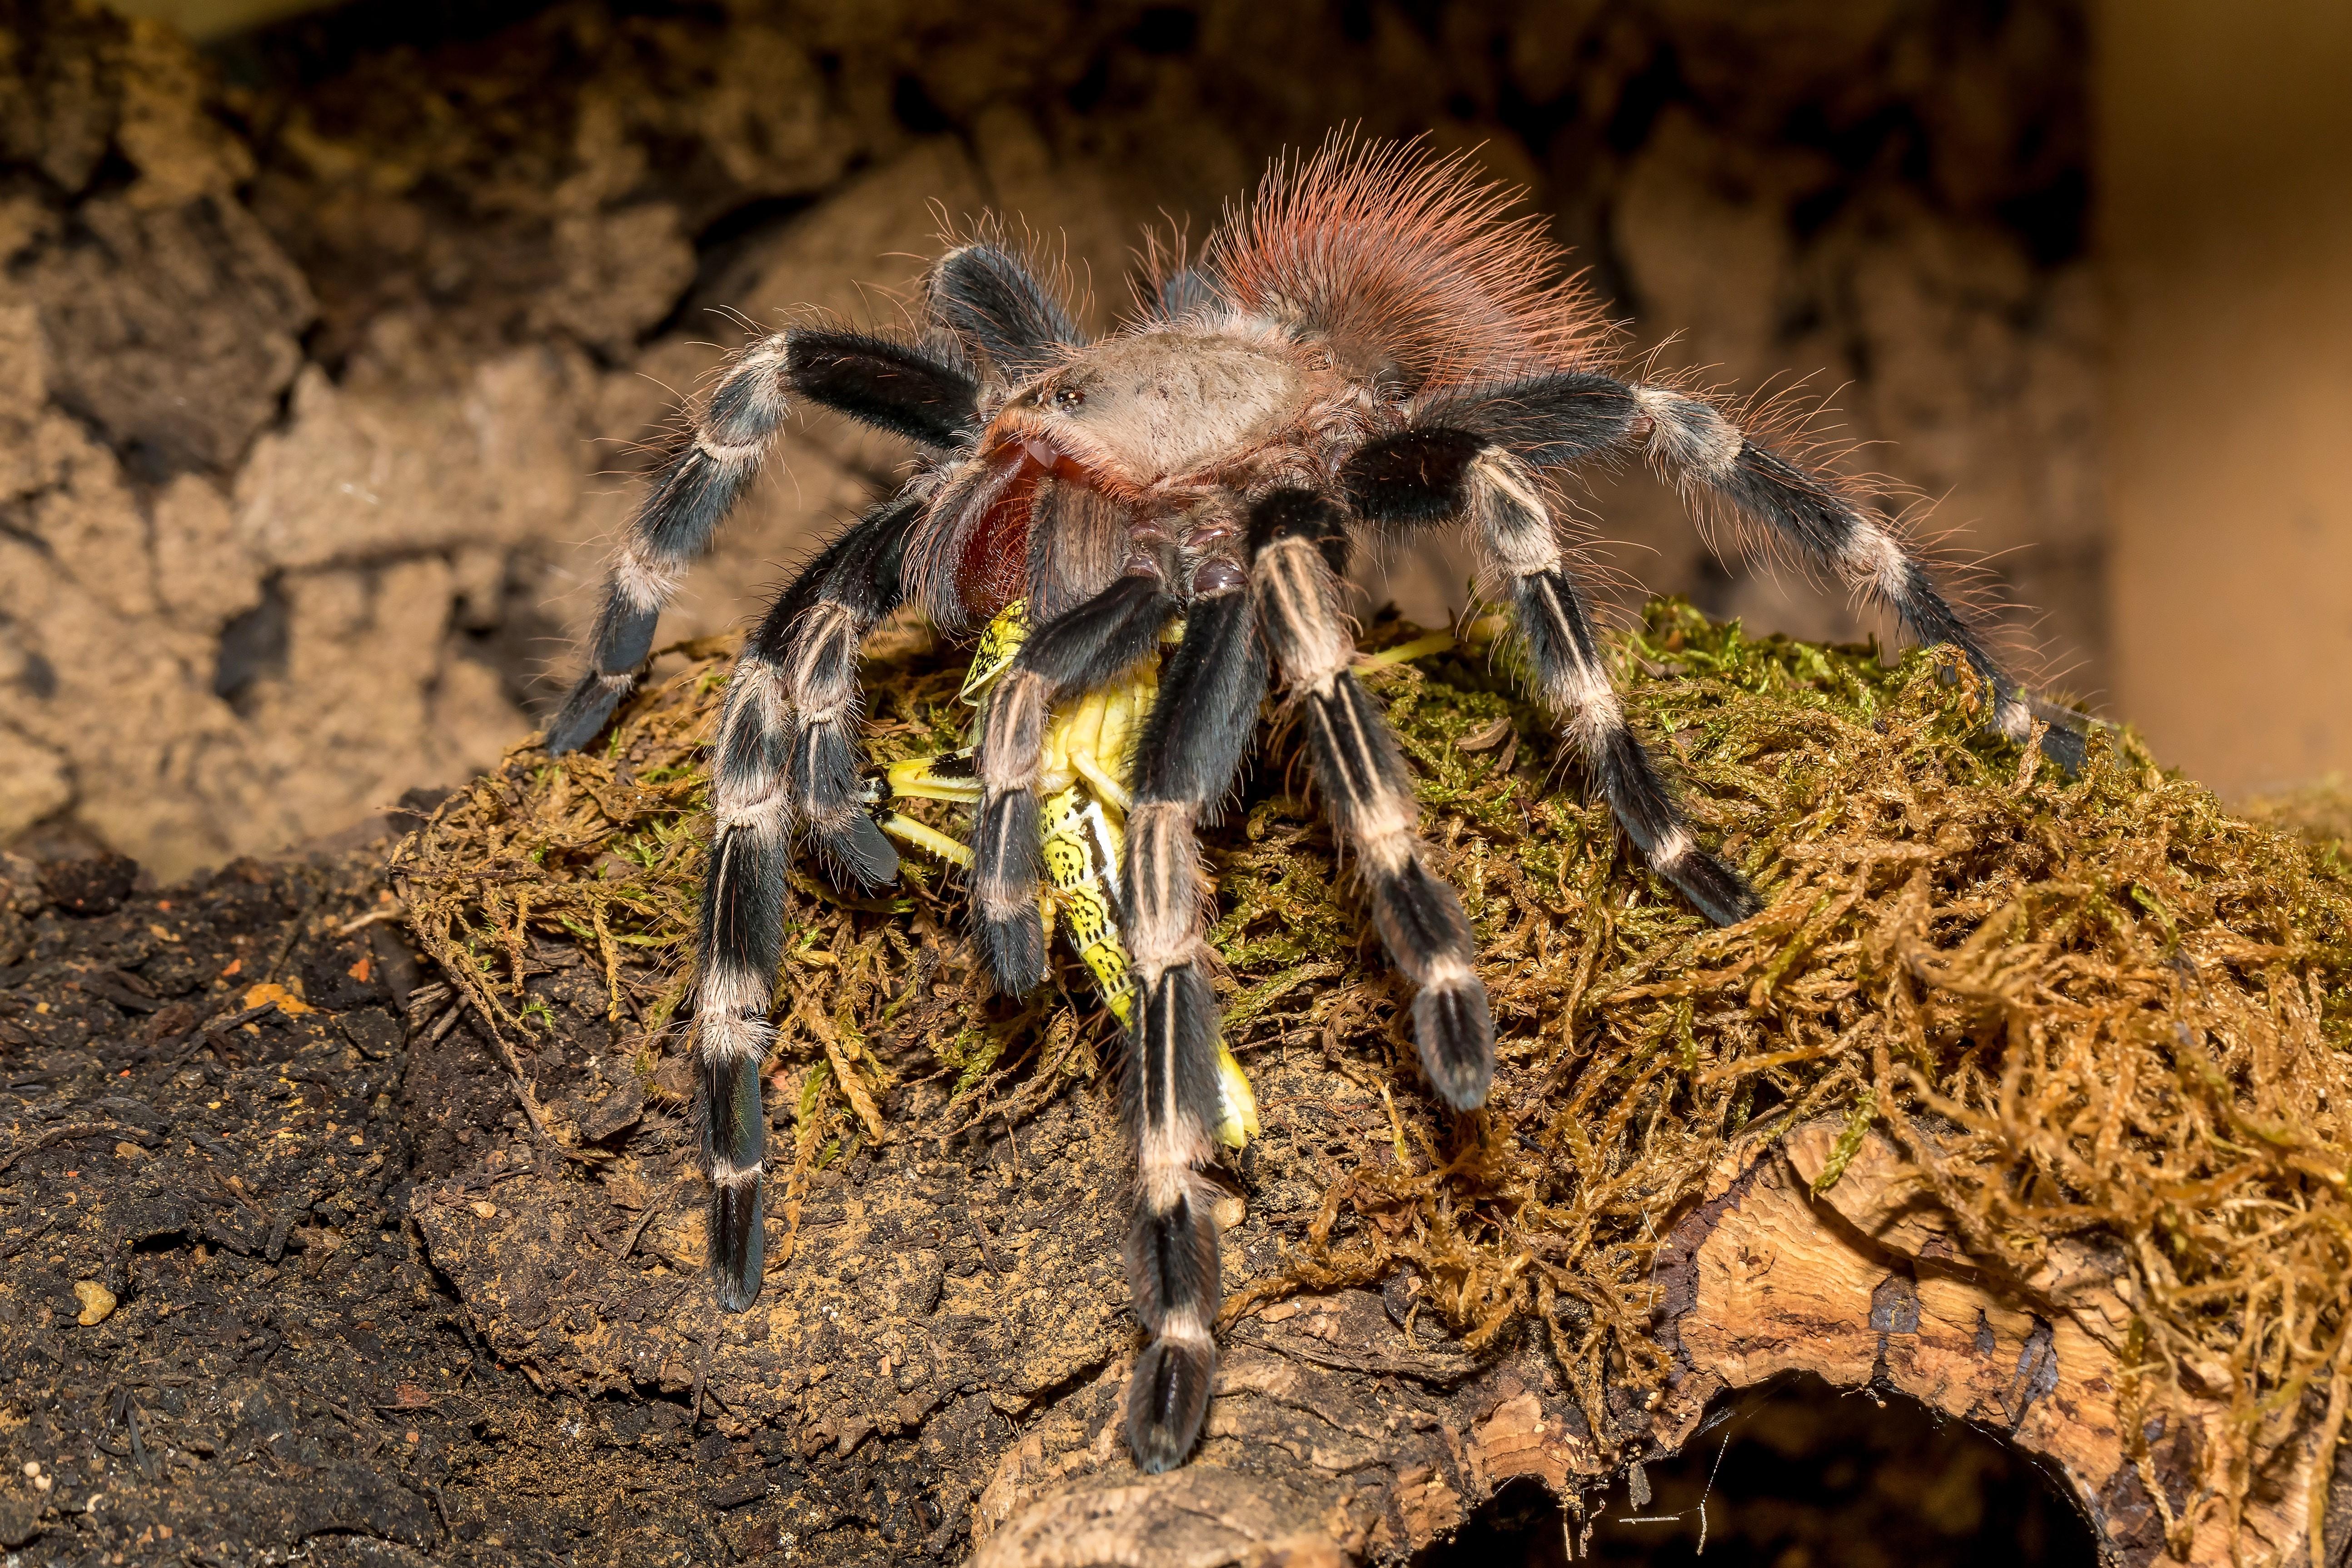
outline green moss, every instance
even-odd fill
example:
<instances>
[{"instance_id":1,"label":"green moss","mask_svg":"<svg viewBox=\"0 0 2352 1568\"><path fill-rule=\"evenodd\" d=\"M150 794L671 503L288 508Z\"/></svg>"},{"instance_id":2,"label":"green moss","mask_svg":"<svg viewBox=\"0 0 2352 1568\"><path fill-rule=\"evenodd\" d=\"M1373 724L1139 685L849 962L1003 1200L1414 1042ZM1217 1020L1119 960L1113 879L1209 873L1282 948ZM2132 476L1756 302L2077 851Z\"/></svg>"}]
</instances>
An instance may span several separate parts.
<instances>
[{"instance_id":1,"label":"green moss","mask_svg":"<svg viewBox=\"0 0 2352 1568\"><path fill-rule=\"evenodd\" d=\"M1243 798L1211 841L1228 1039L1242 1055L1297 1037L1385 1067L1398 1143L1339 1170L1305 1248L1227 1306L1242 1313L1283 1292L1419 1270L1434 1306L1475 1342L1537 1319L1598 1414L1601 1377L1654 1381L1665 1369L1648 1335L1654 1241L1716 1166L1815 1116L1845 1116L1844 1153L1881 1126L1917 1162L1979 1249L2028 1269L2049 1237L2091 1229L2124 1237L2147 1365L2224 1364L2250 1429L2336 1374L2352 1291L2352 893L2341 834L2242 821L2200 787L2160 771L2128 734L2101 734L2079 780L1983 732L1979 687L1950 656L1763 639L1662 601L1616 647L1629 712L1666 755L1705 837L1753 878L1769 907L1737 931L1715 931L1634 864L1540 711L1515 693L1509 647L1450 648L1370 672L1419 776L1425 832L1473 916L1498 1028L1498 1077L1486 1113L1449 1119L1417 1089L1405 992L1370 942L1280 713ZM656 1030L680 1000L705 841L699 744L716 714L730 645L689 645L683 673L631 701L603 752L554 764L528 748L446 806L394 855L417 935L509 1026L524 930L589 951L613 984L614 1011ZM1109 1030L1073 963L1068 994L993 1003L964 942L956 889L915 863L898 897L860 901L799 875L782 977L782 1054L815 1064L803 1080L802 1172L833 1116L866 1114L881 1070L853 1041L884 1017L922 1041L957 1089L945 1121L1020 1113L1094 1068ZM877 643L868 669L873 751L885 759L939 750L960 733L959 658L901 633Z\"/></svg>"}]
</instances>

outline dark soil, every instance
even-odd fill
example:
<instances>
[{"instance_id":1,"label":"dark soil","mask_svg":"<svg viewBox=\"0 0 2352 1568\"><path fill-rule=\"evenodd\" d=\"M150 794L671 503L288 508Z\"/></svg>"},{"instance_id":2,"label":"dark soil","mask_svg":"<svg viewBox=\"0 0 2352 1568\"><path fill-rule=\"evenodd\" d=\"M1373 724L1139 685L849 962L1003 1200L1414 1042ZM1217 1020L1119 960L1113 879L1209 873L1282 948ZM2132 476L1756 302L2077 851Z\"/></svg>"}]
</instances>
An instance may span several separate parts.
<instances>
[{"instance_id":1,"label":"dark soil","mask_svg":"<svg viewBox=\"0 0 2352 1568\"><path fill-rule=\"evenodd\" d=\"M0 1396L5 1403L0 1541L46 1563L258 1563L308 1547L313 1563L661 1563L727 1559L715 1489L737 1486L753 1445L695 1439L683 1399L552 1400L477 1349L406 1215L410 1193L495 1142L530 1157L500 1069L462 1021L431 1042L404 1026L417 968L387 923L344 931L384 906L373 850L317 865L243 864L167 892L130 894L119 868L76 862L23 886L0 933L0 1035L6 1131L0 1181ZM271 1011L224 1028L264 982L299 988L316 1010ZM104 1321L85 1327L76 1281L94 1281L119 1300Z\"/></svg>"},{"instance_id":2,"label":"dark soil","mask_svg":"<svg viewBox=\"0 0 2352 1568\"><path fill-rule=\"evenodd\" d=\"M597 1396L500 1363L427 1254L413 1210L456 1216L563 1177L528 1131L500 1063L383 922L352 923L389 910L373 847L303 864L241 864L165 892L136 891L123 862L11 863L0 929L0 1049L6 1142L0 1150L0 1542L41 1563L582 1563L952 1561L967 1550L969 1486L1017 1431L997 1401L949 1397L894 1437L807 1444L805 1425L740 1419L667 1365ZM1864 1531L1885 1561L1941 1562L1998 1548L2024 1563L2081 1561L2079 1528L2021 1458L1957 1429L1907 1436L1827 1395L1746 1417L1710 1501L1713 1550L1727 1561L1819 1563ZM658 1103L614 1106L589 1066L610 1043L586 976L583 1006L562 1011L568 1050L530 1063L539 1097L620 1142L681 1143L677 1118ZM660 1322L693 1276L664 1252L652 1201L640 1225L586 1223L608 1279L607 1316ZM1564 1550L1556 1507L1510 1493L1433 1562L1549 1563ZM1690 1526L1603 1526L1590 1548L1616 1562L1696 1545ZM1654 1469L1654 1513L1694 1512L1714 1444ZM91 1325L77 1281L101 1287L118 1304ZM308 1000L247 1017L260 984ZM560 1001L569 976L558 970L534 984ZM1843 1465L1856 1485L1821 1484ZM1601 1518L1630 1512L1621 1489Z\"/></svg>"}]
</instances>

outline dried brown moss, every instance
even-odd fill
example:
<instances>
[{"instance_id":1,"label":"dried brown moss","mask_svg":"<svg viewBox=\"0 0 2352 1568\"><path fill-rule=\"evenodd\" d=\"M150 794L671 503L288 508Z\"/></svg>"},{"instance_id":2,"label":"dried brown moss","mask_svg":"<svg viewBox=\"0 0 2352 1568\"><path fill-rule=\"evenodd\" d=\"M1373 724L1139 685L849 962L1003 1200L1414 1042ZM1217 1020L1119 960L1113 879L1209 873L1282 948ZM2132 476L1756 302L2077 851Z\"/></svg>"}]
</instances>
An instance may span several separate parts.
<instances>
[{"instance_id":1,"label":"dried brown moss","mask_svg":"<svg viewBox=\"0 0 2352 1568\"><path fill-rule=\"evenodd\" d=\"M1297 1289L1419 1270L1429 1300L1474 1342L1539 1321L1598 1420L1604 1381L1654 1383L1666 1369L1648 1334L1654 1242L1719 1162L1825 1111L1849 1117L1848 1152L1875 1121L1907 1149L1979 1249L2029 1275L2054 1237L2094 1240L2135 1311L2141 1374L2126 1403L2153 1411L2183 1387L2233 1402L2247 1450L2232 1458L2241 1491L2252 1450L2344 1375L2351 1300L2352 877L2334 843L2232 818L2205 789L2161 772L2128 735L2102 738L2081 780L1981 735L1977 687L1950 658L1758 639L1663 601L1619 647L1630 710L1668 750L1710 835L1756 879L1770 907L1737 931L1713 931L1638 869L1541 720L1481 654L1457 648L1372 673L1419 773L1428 829L1478 929L1501 1058L1488 1110L1449 1120L1419 1089L1404 992L1367 937L1281 726L1213 847L1228 1036L1240 1055L1307 1045L1393 1103L1391 1146L1354 1152L1285 1273L1240 1291L1228 1316ZM511 1031L543 1023L510 1010L530 932L577 942L604 967L615 1017L635 1022L652 1054L673 1048L704 840L700 754L730 658L717 641L675 651L682 668L630 703L602 752L557 763L527 747L450 804L394 854L416 934ZM1114 1036L1071 963L1064 994L992 1002L961 931L959 889L913 860L897 897L862 901L796 875L778 1049L800 1074L796 1181L845 1139L888 1137L878 1032L907 1031L959 1091L926 1135L1032 1106L1098 1064ZM869 649L875 751L888 758L939 748L954 736L959 657L903 632Z\"/></svg>"}]
</instances>

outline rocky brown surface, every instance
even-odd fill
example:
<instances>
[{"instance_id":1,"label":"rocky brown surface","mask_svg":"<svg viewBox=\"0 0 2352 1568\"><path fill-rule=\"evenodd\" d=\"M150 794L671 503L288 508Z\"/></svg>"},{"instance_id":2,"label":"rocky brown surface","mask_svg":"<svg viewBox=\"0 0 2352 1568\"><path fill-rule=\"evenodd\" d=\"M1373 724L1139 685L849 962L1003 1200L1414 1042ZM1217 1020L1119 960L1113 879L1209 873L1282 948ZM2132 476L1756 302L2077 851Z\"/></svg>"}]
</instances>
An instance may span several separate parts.
<instances>
[{"instance_id":1,"label":"rocky brown surface","mask_svg":"<svg viewBox=\"0 0 2352 1568\"><path fill-rule=\"evenodd\" d=\"M468 11L428 26L411 6L358 5L195 55L170 35L62 0L9 0L0 14L0 830L42 853L110 846L171 876L343 828L415 785L455 782L496 759L560 676L643 447L740 328L723 310L772 324L811 307L886 319L944 216L1014 213L1091 288L1097 321L1121 296L1139 228L1168 213L1200 232L1274 153L1350 121L1374 134L1427 133L1526 186L1662 361L1754 390L1793 370L1844 409L1849 435L1893 443L1864 459L1943 500L1932 527L1969 524L1969 547L1999 553L1986 593L2040 607L2057 664L2095 688L2102 644L2093 371L2100 334L2084 264L2083 16L2071 2L1759 8L1718 0L1291 9L1222 0L982 14L933 0L838 7L748 1L659 16L583 1ZM742 618L811 536L889 478L898 453L817 422L790 449L664 627L667 639ZM1725 612L1818 636L1847 624L1835 595L1724 574L1658 488L1634 476L1596 480L1593 503L1617 566ZM1463 573L1437 555L1372 584L1431 620Z\"/></svg>"}]
</instances>

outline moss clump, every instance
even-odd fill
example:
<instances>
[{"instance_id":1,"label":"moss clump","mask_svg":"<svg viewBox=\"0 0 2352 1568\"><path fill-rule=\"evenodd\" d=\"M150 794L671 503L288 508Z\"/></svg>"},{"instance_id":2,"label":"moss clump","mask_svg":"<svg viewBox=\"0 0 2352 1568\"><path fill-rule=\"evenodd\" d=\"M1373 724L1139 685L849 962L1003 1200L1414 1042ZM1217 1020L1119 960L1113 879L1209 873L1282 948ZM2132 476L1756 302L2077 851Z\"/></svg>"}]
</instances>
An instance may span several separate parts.
<instances>
[{"instance_id":1,"label":"moss clump","mask_svg":"<svg viewBox=\"0 0 2352 1568\"><path fill-rule=\"evenodd\" d=\"M1763 640L1663 601L1617 647L1630 711L1669 756L1706 835L1755 879L1769 908L1736 931L1714 931L1632 863L1574 763L1489 657L1455 647L1370 674L1420 773L1426 830L1475 920L1498 1031L1499 1075L1486 1113L1449 1120L1418 1089L1405 992L1367 936L1280 722L1213 846L1228 1038L1241 1055L1298 1043L1391 1091L1394 1146L1342 1161L1287 1271L1239 1292L1229 1316L1287 1291L1420 1270L1434 1305L1475 1343L1529 1317L1542 1322L1601 1431L1603 1381L1652 1383L1666 1369L1648 1334L1654 1240L1717 1163L1822 1113L1847 1117L1849 1152L1875 1122L1909 1152L1979 1249L2028 1273L2053 1237L2104 1235L2126 1276L2144 1374L2125 1399L2151 1412L2184 1384L2233 1399L2244 1437L2263 1441L2344 1369L2352 1294L2352 877L2335 847L2232 817L2202 788L2160 771L2128 735L2101 738L2079 780L1982 735L1979 689L1950 656ZM682 992L704 843L699 746L716 713L729 644L676 649L684 669L632 701L600 753L554 762L527 747L446 805L394 857L418 937L509 1027L538 1026L509 1008L530 940L573 941L603 964L614 1010L657 1048ZM859 901L800 873L782 977L781 1051L803 1062L800 1172L835 1114L854 1116L850 1136L885 1136L876 1031L905 1031L958 1086L938 1131L1035 1104L1097 1064L1112 1034L1072 963L1065 994L992 1003L961 930L960 892L912 859L899 895ZM954 736L959 657L902 632L869 647L874 750L886 758L938 749ZM1394 647L1413 634L1389 624L1370 642Z\"/></svg>"}]
</instances>

